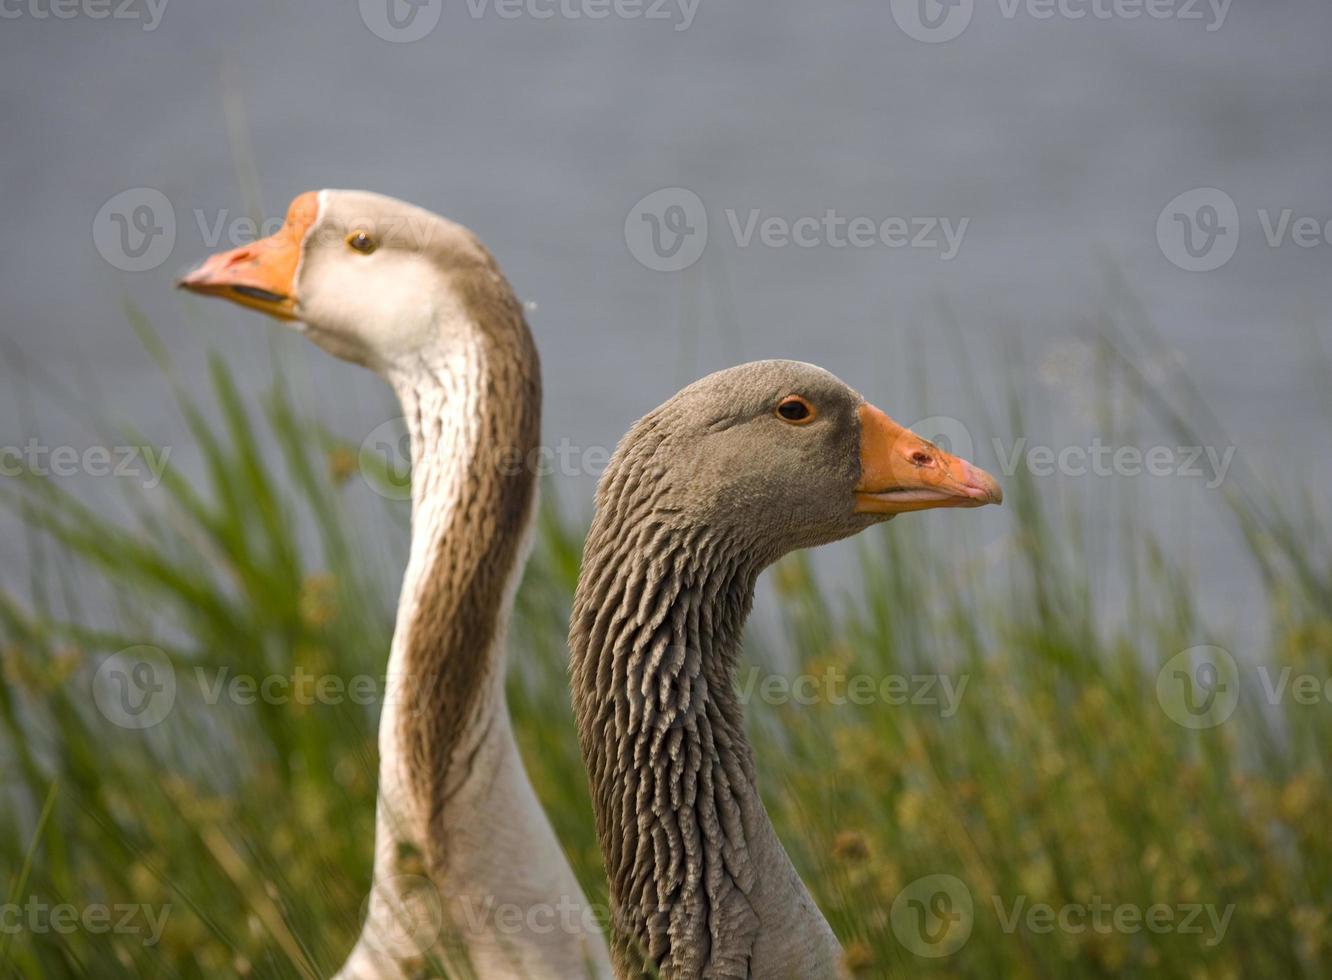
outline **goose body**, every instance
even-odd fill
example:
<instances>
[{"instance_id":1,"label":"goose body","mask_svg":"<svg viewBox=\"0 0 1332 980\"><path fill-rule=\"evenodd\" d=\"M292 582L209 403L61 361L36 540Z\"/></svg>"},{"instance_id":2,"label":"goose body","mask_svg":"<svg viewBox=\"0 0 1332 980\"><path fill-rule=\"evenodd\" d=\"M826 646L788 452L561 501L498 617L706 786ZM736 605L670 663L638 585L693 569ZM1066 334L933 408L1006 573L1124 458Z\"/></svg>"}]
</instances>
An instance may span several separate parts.
<instances>
[{"instance_id":1,"label":"goose body","mask_svg":"<svg viewBox=\"0 0 1332 980\"><path fill-rule=\"evenodd\" d=\"M789 551L840 539L905 511L999 502L1000 489L989 475L942 451L899 426L832 375L809 364L767 360L720 372L695 383L636 423L620 444L598 487L596 511L585 547L570 632L573 703L610 885L614 924L613 959L617 978L813 980L838 976L841 949L780 842L762 805L733 675L759 572Z\"/></svg>"},{"instance_id":2,"label":"goose body","mask_svg":"<svg viewBox=\"0 0 1332 980\"><path fill-rule=\"evenodd\" d=\"M327 190L298 196L277 235L211 258L181 283L191 290L228 299L287 320L335 356L369 367L390 384L400 401L410 438L412 457L412 537L389 658L387 694L379 729L380 775L373 881L363 933L339 975L344 980L415 977L434 967L490 980L604 978L611 974L607 953L584 896L531 786L515 743L504 696L505 627L527 552L536 503L535 473L527 466L540 435L540 375L535 347L519 304L492 257L468 230L429 212L378 194Z\"/></svg>"}]
</instances>

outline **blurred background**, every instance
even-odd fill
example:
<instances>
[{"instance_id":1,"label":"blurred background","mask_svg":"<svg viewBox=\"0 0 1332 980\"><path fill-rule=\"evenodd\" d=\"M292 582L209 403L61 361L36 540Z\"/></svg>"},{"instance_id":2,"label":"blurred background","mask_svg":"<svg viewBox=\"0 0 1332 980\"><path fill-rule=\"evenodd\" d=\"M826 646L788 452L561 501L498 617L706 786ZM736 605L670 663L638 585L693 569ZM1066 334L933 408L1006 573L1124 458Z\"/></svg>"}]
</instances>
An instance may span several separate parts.
<instances>
[{"instance_id":1,"label":"blurred background","mask_svg":"<svg viewBox=\"0 0 1332 980\"><path fill-rule=\"evenodd\" d=\"M177 499L139 448L121 478L88 471L89 447L156 447L157 458L246 528L245 494L193 426L253 441L291 525L291 554L313 551L329 521L281 458L308 449L348 537L346 571L326 554L291 560L291 616L307 615L311 585L368 596L356 663L379 663L404 556L406 505L366 469L366 455L397 465L397 410L382 383L246 311L177 292L173 281L211 252L243 243L305 189L363 187L406 199L470 226L492 250L524 302L543 358L550 537L537 557L550 590L547 640L517 654L551 689L529 696L534 710L564 713L559 622L600 465L631 422L697 376L747 359L790 356L824 365L892 414L999 476L1010 513L931 514L788 566L760 597L761 662L788 670L810 659L871 656L878 672L926 664L951 637L976 676L1036 657L1030 697L981 699L971 737L1007 745L967 774L933 754L965 740L939 716L864 720L867 743L925 767L836 804L827 759L773 778L772 791L799 785L819 817L796 805L785 828L811 842L798 856L844 938L854 936L864 973L987 975L1325 976L1329 853L1301 851L1326 802L1326 700L1287 729L1289 702L1257 704L1224 752L1171 722L1150 693L1157 666L1194 645L1221 641L1244 671L1296 650L1326 675L1328 483L1332 476L1329 316L1332 244L1332 6L1298 0L1063 0L880 0L827 7L784 0L745 5L688 0L601 7L593 0L376 0L213 5L6 0L0 7L2 381L0 443L7 453L0 547L11 671L10 749L0 742L15 843L0 877L57 890L104 872L96 894L162 892L177 861L196 861L170 953L23 934L0 948L19 975L195 975L323 975L354 930L373 786L373 711L285 736L292 715L275 713L264 743L231 753L225 780L186 750L167 767L157 746L109 740L89 710L83 658L140 641L188 656L248 657L272 622L256 619L249 634L209 635L134 577L131 542L236 601L236 554L221 563L169 514ZM1216 900L1234 888L1251 958L1171 937L1012 937L989 923L956 953L932 960L896 943L885 910L912 875L945 871L1013 893L1107 890L1123 864L1137 869L1121 900ZM249 823L232 811L259 757L274 766L271 793L332 794L346 828L334 855L306 853L319 902L288 907L280 880L229 876L232 898L203 913L218 847L184 843L148 809L130 833L108 795L165 766L182 779L169 798L201 828L214 818L256 867L296 868L309 813ZM1034 758L1018 715L1039 744L1080 747L1045 775L1057 786L1079 765L1087 781L1051 824L1034 796L1001 816L987 808ZM538 780L545 799L569 800L561 826L589 883L598 879L576 759L567 745ZM924 807L963 811L994 830L993 849L961 831L928 844L929 867L901 827ZM359 777L311 783L311 741L339 729L360 740ZM873 643L844 606L895 600L942 618L935 638L873 616ZM778 742L809 725L811 744L844 744L806 715L758 711ZM1056 853L1083 833L1109 843L1097 876ZM1176 791L1192 777L1207 787L1141 824L1131 802ZM1122 777L1116 808L1082 820L1073 802ZM218 373L254 418L253 430L231 429ZM100 785L96 746L125 761L124 783ZM1270 781L1270 813L1235 788L1247 778ZM1185 841L1190 815L1207 812L1210 844ZM195 814L184 802L212 794L228 817ZM55 473L54 448L71 446L83 463ZM278 388L290 414L259 422ZM39 846L64 811L66 843ZM55 680L38 676L63 654L73 664ZM77 845L102 833L103 865ZM1148 880L1177 857L1174 887ZM213 717L191 736L203 740L230 724ZM53 780L56 819L40 816ZM276 920L301 942L275 941Z\"/></svg>"},{"instance_id":2,"label":"blurred background","mask_svg":"<svg viewBox=\"0 0 1332 980\"><path fill-rule=\"evenodd\" d=\"M129 420L188 468L198 455L163 405L166 387L120 312L126 300L147 314L190 382L200 377L204 344L226 353L246 391L267 383L273 329L229 307L201 310L205 335L181 325L191 301L170 286L207 253L246 238L245 219L279 218L294 195L318 187L366 187L413 201L472 227L493 250L531 312L547 375L546 442L612 448L629 423L689 380L744 359L791 356L825 365L905 422L943 415L965 423L981 466L999 470L994 438L1009 455L1021 435L976 426L956 344L971 352L982 394L1038 391L1055 408L1024 446L1090 447L1099 423L1092 412L1089 344L1107 311L1108 281L1121 276L1177 358L1140 366L1161 382L1186 365L1242 459L1258 469L1303 468L1311 481L1332 479L1326 377L1309 351L1326 332L1331 244L1269 246L1260 214L1332 220L1325 163L1332 154L1332 62L1324 45L1332 14L1324 3L1179 4L1170 18L1085 15L1041 17L994 1L938 8L966 26L943 44L911 37L912 6L864 2L836 12L778 1L757 10L676 0L640 17L503 16L494 3L427 3L401 32L350 3L335 11L288 1L239 10L169 5L158 18L139 0L133 20L16 16L2 25L7 223L0 274L10 374L0 442L83 446L88 440L14 360L18 357ZM1235 541L1215 532L1209 478L1141 476L1144 504L1171 528L1171 543L1207 574L1204 595L1218 614L1243 610L1254 585L1234 559ZM1224 266L1204 274L1178 268L1157 240L1158 216L1178 194L1210 186L1227 193L1238 209L1238 249ZM672 186L695 193L708 218L704 253L679 273L647 269L626 246L626 219L645 195ZM967 222L955 248L937 228L925 236L938 246L858 247L764 245L756 231L744 244L750 220L822 218L829 210L842 219ZM294 342L289 362L303 371L321 419L352 437L395 415L377 379ZM92 225L108 200L134 187L158 190L174 215L174 242L154 235L143 272L125 272L98 251ZM1113 478L1054 474L1042 490L1096 496ZM559 473L561 497L586 513L595 474ZM928 372L928 398L909 383ZM132 218L137 196L118 205Z\"/></svg>"}]
</instances>

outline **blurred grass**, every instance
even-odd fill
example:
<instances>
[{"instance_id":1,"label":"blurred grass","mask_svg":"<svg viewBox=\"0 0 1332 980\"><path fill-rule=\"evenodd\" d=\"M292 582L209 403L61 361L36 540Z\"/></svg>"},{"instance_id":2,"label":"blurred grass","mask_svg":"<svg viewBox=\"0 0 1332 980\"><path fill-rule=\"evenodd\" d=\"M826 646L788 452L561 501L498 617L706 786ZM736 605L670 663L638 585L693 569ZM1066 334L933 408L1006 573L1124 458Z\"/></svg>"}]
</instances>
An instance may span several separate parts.
<instances>
[{"instance_id":1,"label":"blurred grass","mask_svg":"<svg viewBox=\"0 0 1332 980\"><path fill-rule=\"evenodd\" d=\"M817 677L944 675L967 685L954 715L918 704L749 703L763 787L779 832L844 944L856 976L1240 978L1332 976L1328 754L1332 704L1268 706L1246 681L1239 708L1227 723L1199 732L1174 724L1156 701L1157 670L1181 649L1228 640L1201 618L1187 578L1143 524L1125 520L1114 570L1086 541L1076 514L1059 513L1025 469L1007 481L1003 550L983 565L963 556L960 524L907 518L860 538L857 594L830 596L805 555L786 560L773 575L785 640L752 634L749 662ZM327 977L356 939L371 857L376 768L374 704L209 704L194 669L238 675L381 675L392 625L392 606L361 560L366 528L349 518L342 485L356 472L355 453L303 417L280 382L259 413L244 406L225 364L213 361L211 394L176 393L206 468L197 482L170 468L157 491L128 491L132 520L111 520L49 481L7 479L0 492L33 537L32 600L0 595L0 892L12 903L143 904L168 913L159 942L115 931L0 930L0 975L23 977ZM606 893L567 698L564 635L582 535L547 506L516 611L509 690L517 731L537 789L591 897ZM1332 547L1308 500L1287 506L1239 472L1224 485L1228 510L1267 586L1270 627L1263 647L1240 660L1332 677ZM1235 906L1224 940L1171 931L1004 931L996 900L1006 909L1025 902ZM179 694L169 718L145 732L121 729L101 716L90 693L102 657L142 643L161 648L174 664ZM920 958L897 939L891 907L903 886L932 873L956 875L975 901L971 937L949 957ZM1154 390L1136 367L1159 355L1149 335L1126 332L1103 345L1101 364L1188 444L1224 444L1195 392ZM1093 574L1123 582L1124 610L1098 608ZM1012 405L1009 430L1026 432L1020 404ZM302 523L317 529L317 547L300 542Z\"/></svg>"}]
</instances>

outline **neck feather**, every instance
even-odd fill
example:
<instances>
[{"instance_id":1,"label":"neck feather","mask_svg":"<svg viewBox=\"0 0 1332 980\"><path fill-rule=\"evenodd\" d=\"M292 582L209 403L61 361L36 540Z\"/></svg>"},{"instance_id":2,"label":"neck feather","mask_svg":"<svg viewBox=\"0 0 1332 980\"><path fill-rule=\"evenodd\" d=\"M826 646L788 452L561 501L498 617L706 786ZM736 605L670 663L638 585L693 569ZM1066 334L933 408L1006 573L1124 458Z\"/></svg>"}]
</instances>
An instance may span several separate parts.
<instances>
[{"instance_id":1,"label":"neck feather","mask_svg":"<svg viewBox=\"0 0 1332 980\"><path fill-rule=\"evenodd\" d=\"M666 977L725 976L748 976L749 950L761 925L747 898L756 883L751 839L768 824L754 784L753 764L733 683L742 628L751 606L758 569L705 529L677 530L646 515L601 506L587 543L571 628L574 703L616 915L616 958L622 976L643 976L644 959Z\"/></svg>"},{"instance_id":2,"label":"neck feather","mask_svg":"<svg viewBox=\"0 0 1332 980\"><path fill-rule=\"evenodd\" d=\"M403 798L395 802L418 829L440 826L446 805L471 773L471 760L503 712L503 628L518 580L536 498L535 476L525 463L538 442L540 393L535 351L520 316L512 336L496 338L479 329L470 330L444 354L422 358L390 377L404 410L412 448L412 540L390 658L390 674L398 693L391 723L381 735L381 750L393 765ZM443 842L427 830L421 834L434 864L442 859Z\"/></svg>"}]
</instances>

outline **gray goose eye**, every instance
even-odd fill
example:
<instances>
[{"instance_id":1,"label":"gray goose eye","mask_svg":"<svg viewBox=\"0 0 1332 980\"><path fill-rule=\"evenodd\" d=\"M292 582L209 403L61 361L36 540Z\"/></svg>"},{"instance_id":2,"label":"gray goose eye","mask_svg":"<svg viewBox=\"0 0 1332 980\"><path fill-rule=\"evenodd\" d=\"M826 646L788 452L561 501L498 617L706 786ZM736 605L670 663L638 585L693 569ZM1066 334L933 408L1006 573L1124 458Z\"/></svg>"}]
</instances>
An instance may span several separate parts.
<instances>
[{"instance_id":1,"label":"gray goose eye","mask_svg":"<svg viewBox=\"0 0 1332 980\"><path fill-rule=\"evenodd\" d=\"M790 395L785 398L777 405L775 412L783 421L796 425L802 425L814 420L816 413L811 404L805 399L797 395Z\"/></svg>"},{"instance_id":2,"label":"gray goose eye","mask_svg":"<svg viewBox=\"0 0 1332 980\"><path fill-rule=\"evenodd\" d=\"M358 230L351 233L346 239L346 243L350 248L367 255L372 253L377 248L376 244L369 234L363 230Z\"/></svg>"}]
</instances>

